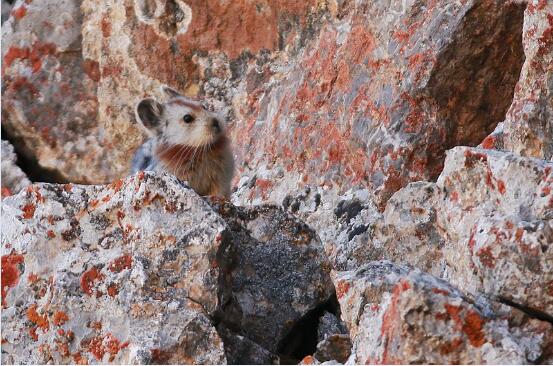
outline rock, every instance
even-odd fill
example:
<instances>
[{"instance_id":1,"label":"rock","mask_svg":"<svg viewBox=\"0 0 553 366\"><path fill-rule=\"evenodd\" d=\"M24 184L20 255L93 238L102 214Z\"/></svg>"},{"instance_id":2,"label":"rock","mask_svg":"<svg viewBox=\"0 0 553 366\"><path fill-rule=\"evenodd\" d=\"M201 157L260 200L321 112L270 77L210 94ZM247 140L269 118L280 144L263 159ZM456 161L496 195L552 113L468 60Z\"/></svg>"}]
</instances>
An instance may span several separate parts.
<instances>
[{"instance_id":1,"label":"rock","mask_svg":"<svg viewBox=\"0 0 553 366\"><path fill-rule=\"evenodd\" d=\"M317 350L313 356L316 359L323 362L330 361L334 360L341 364L346 362L351 353L352 344L349 335L345 334L335 334L326 338L317 344Z\"/></svg>"},{"instance_id":2,"label":"rock","mask_svg":"<svg viewBox=\"0 0 553 366\"><path fill-rule=\"evenodd\" d=\"M336 272L333 277L337 287L337 294L342 310L342 317L348 326L353 344L352 354L347 364L378 363L436 363L440 364L467 363L495 364L500 363L525 363L537 361L550 353L553 329L550 323L528 318L518 310L496 303L491 303L482 298L474 302L446 282L407 266L396 265L388 261L369 262L355 271ZM517 318L518 322L508 320Z\"/></svg>"},{"instance_id":3,"label":"rock","mask_svg":"<svg viewBox=\"0 0 553 366\"><path fill-rule=\"evenodd\" d=\"M285 345L285 339L304 316L329 299L334 294L334 287L330 278L330 266L318 237L308 226L276 207L267 206L253 207L236 207L227 202L214 203L214 208L222 216L233 233L230 245L224 255L224 264L225 270L222 280L231 291L230 295L221 299L222 307L221 322L231 329L240 329L242 335L273 353L280 353Z\"/></svg>"},{"instance_id":4,"label":"rock","mask_svg":"<svg viewBox=\"0 0 553 366\"><path fill-rule=\"evenodd\" d=\"M250 177L257 173L256 184L234 200L245 203L282 202L282 191L300 189L306 185L322 187L326 191L335 190L340 194L357 186L366 186L381 211L392 194L412 181L436 179L442 168L446 150L457 145L478 144L503 120L512 98L524 59L522 33L525 4L500 1L430 2L421 0L403 1L390 0L382 2L340 2L335 21L326 23L312 43L299 57L294 66L271 78L266 86L246 94L243 98L256 95L236 109L238 118L246 127L233 129L233 139L244 142L239 146L237 162L244 161L243 174Z\"/></svg>"},{"instance_id":5,"label":"rock","mask_svg":"<svg viewBox=\"0 0 553 366\"><path fill-rule=\"evenodd\" d=\"M88 186L41 184L3 200L2 221L2 285L3 363L148 363L152 362L185 363L224 363L225 357L222 342L207 315L214 313L217 307L219 268L215 265L222 249L222 236L225 230L224 221L193 191L169 176L158 177L152 174L140 174L123 181L117 181L109 186Z\"/></svg>"},{"instance_id":6,"label":"rock","mask_svg":"<svg viewBox=\"0 0 553 366\"><path fill-rule=\"evenodd\" d=\"M482 292L500 299L505 299L516 304L553 315L553 226L553 163L537 159L525 158L512 154L479 149L457 147L448 152L444 170L437 181L437 186L443 190L443 201L436 207L440 212L438 219L448 244L444 246L444 254L450 269L447 278L464 291L473 293Z\"/></svg>"},{"instance_id":7,"label":"rock","mask_svg":"<svg viewBox=\"0 0 553 366\"><path fill-rule=\"evenodd\" d=\"M317 332L317 338L319 342L331 336L336 335L348 334L344 323L338 319L335 315L325 310L323 316L319 317L319 320Z\"/></svg>"},{"instance_id":8,"label":"rock","mask_svg":"<svg viewBox=\"0 0 553 366\"><path fill-rule=\"evenodd\" d=\"M270 364L280 364L278 356L270 352L256 343L243 336L234 333L223 326L219 326L218 331L224 343L226 356L228 363L232 365L257 364L261 364L265 365Z\"/></svg>"},{"instance_id":9,"label":"rock","mask_svg":"<svg viewBox=\"0 0 553 366\"><path fill-rule=\"evenodd\" d=\"M174 177L141 172L136 175L105 186L38 184L4 200L2 214L2 285L3 363L78 363L82 361L104 363L203 363L217 364L229 362L276 363L282 347L286 347L286 339L309 314L328 302L335 291L330 276L330 266L317 236L304 224L278 208L270 206L238 208L227 202L208 202ZM316 325L310 330L316 335Z\"/></svg>"},{"instance_id":10,"label":"rock","mask_svg":"<svg viewBox=\"0 0 553 366\"><path fill-rule=\"evenodd\" d=\"M1 157L2 197L6 197L19 192L21 190L31 184L30 180L28 179L26 175L17 164L17 157L12 146L8 141L2 140L1 143Z\"/></svg>"},{"instance_id":11,"label":"rock","mask_svg":"<svg viewBox=\"0 0 553 366\"><path fill-rule=\"evenodd\" d=\"M486 148L503 147L520 155L553 160L553 100L551 96L553 92L553 3L546 1L530 1L525 12L525 18L523 32L523 37L525 60L513 99L504 123L499 130L484 140L481 146Z\"/></svg>"},{"instance_id":12,"label":"rock","mask_svg":"<svg viewBox=\"0 0 553 366\"><path fill-rule=\"evenodd\" d=\"M54 0L34 2L20 0L15 3L11 18L2 25L3 84L2 107L3 118L2 125L6 136L29 158L38 161L41 166L57 173L56 181L91 182L104 182L113 177L109 150L117 147L106 143L104 130L97 120L98 104L96 93L99 71L96 64L82 55L80 0Z\"/></svg>"},{"instance_id":13,"label":"rock","mask_svg":"<svg viewBox=\"0 0 553 366\"><path fill-rule=\"evenodd\" d=\"M2 25L9 17L12 9L12 3L11 1L9 2L5 0L2 0L1 5L1 21Z\"/></svg>"}]
</instances>

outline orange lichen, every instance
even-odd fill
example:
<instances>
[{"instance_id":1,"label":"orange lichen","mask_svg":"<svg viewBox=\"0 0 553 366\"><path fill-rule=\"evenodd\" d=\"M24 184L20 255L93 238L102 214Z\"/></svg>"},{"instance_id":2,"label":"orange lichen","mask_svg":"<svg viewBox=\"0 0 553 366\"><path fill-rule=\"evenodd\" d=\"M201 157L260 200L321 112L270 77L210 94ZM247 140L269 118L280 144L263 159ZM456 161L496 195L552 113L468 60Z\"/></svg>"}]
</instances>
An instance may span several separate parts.
<instances>
[{"instance_id":1,"label":"orange lichen","mask_svg":"<svg viewBox=\"0 0 553 366\"><path fill-rule=\"evenodd\" d=\"M480 347L485 343L485 339L484 334L482 330L483 328L484 320L479 314L474 311L470 311L466 316L462 329L467 336L472 346L476 347Z\"/></svg>"},{"instance_id":2,"label":"orange lichen","mask_svg":"<svg viewBox=\"0 0 553 366\"><path fill-rule=\"evenodd\" d=\"M63 325L69 318L67 314L65 312L61 311L56 311L53 316L53 320L51 321L55 324L53 325L59 326Z\"/></svg>"},{"instance_id":3,"label":"orange lichen","mask_svg":"<svg viewBox=\"0 0 553 366\"><path fill-rule=\"evenodd\" d=\"M34 304L28 309L26 314L28 319L35 324L40 328L44 330L48 330L49 328L49 322L46 314L40 315L37 311L37 304Z\"/></svg>"},{"instance_id":4,"label":"orange lichen","mask_svg":"<svg viewBox=\"0 0 553 366\"><path fill-rule=\"evenodd\" d=\"M94 284L94 282L102 280L104 277L104 275L100 273L96 267L94 267L84 273L81 278L81 288L86 294L91 295L93 294L92 288Z\"/></svg>"},{"instance_id":5,"label":"orange lichen","mask_svg":"<svg viewBox=\"0 0 553 366\"><path fill-rule=\"evenodd\" d=\"M23 211L23 216L21 216L25 219L29 219L33 217L36 209L36 207L34 204L31 203L25 204L21 210Z\"/></svg>"},{"instance_id":6,"label":"orange lichen","mask_svg":"<svg viewBox=\"0 0 553 366\"><path fill-rule=\"evenodd\" d=\"M1 297L2 297L1 301L2 307L6 307L5 299L7 295L9 288L16 286L19 280L20 272L18 265L25 263L23 255L12 253L13 254L2 256L1 259Z\"/></svg>"},{"instance_id":7,"label":"orange lichen","mask_svg":"<svg viewBox=\"0 0 553 366\"><path fill-rule=\"evenodd\" d=\"M126 254L116 259L112 262L110 264L108 268L111 272L117 272L117 273L122 271L125 269L130 269L132 265L132 258L130 255Z\"/></svg>"}]
</instances>

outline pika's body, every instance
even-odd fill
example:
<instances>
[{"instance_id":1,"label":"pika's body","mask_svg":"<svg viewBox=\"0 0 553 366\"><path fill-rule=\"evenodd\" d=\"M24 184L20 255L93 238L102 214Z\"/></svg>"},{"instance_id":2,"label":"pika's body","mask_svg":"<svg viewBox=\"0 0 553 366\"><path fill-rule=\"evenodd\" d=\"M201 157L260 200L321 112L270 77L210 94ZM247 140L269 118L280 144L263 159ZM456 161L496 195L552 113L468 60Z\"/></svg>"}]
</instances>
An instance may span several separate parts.
<instances>
[{"instance_id":1,"label":"pika's body","mask_svg":"<svg viewBox=\"0 0 553 366\"><path fill-rule=\"evenodd\" d=\"M145 98L136 105L136 116L138 121L150 138L136 152L132 162L131 172L135 173L141 170L168 172L180 179L187 182L198 194L206 196L211 195L229 198L234 168L234 164L230 142L226 135L225 126L222 118L206 110L199 102L186 98L171 88L163 87L163 91L170 98L164 103L160 103L152 98Z\"/></svg>"}]
</instances>

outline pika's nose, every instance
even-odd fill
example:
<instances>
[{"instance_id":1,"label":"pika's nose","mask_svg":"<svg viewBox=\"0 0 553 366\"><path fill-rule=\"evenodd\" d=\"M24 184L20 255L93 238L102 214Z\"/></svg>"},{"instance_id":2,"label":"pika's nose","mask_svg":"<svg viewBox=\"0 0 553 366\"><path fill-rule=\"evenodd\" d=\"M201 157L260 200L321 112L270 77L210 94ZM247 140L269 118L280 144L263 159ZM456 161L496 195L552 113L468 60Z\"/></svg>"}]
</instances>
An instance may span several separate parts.
<instances>
[{"instance_id":1,"label":"pika's nose","mask_svg":"<svg viewBox=\"0 0 553 366\"><path fill-rule=\"evenodd\" d=\"M219 119L213 118L212 121L212 125L216 132L220 132L221 128L220 123L218 120Z\"/></svg>"}]
</instances>

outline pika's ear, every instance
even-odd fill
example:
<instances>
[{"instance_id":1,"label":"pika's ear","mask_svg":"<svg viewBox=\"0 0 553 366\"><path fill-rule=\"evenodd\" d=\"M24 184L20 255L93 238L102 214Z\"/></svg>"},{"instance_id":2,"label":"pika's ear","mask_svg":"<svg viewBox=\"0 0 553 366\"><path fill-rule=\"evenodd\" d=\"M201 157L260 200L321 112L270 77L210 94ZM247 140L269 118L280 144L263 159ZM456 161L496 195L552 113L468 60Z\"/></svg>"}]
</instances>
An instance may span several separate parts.
<instances>
[{"instance_id":1,"label":"pika's ear","mask_svg":"<svg viewBox=\"0 0 553 366\"><path fill-rule=\"evenodd\" d=\"M161 118L163 111L163 106L154 99L152 98L145 98L137 104L136 109L136 115L137 119L147 130L151 131L156 129L160 123Z\"/></svg>"},{"instance_id":2,"label":"pika's ear","mask_svg":"<svg viewBox=\"0 0 553 366\"><path fill-rule=\"evenodd\" d=\"M161 86L161 91L166 95L171 98L175 98L184 97L177 91L167 86Z\"/></svg>"}]
</instances>

